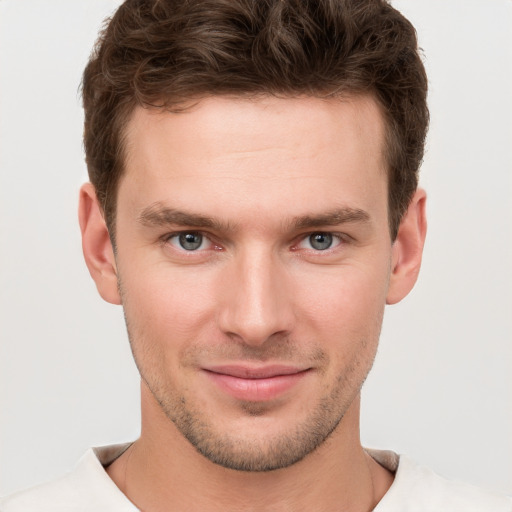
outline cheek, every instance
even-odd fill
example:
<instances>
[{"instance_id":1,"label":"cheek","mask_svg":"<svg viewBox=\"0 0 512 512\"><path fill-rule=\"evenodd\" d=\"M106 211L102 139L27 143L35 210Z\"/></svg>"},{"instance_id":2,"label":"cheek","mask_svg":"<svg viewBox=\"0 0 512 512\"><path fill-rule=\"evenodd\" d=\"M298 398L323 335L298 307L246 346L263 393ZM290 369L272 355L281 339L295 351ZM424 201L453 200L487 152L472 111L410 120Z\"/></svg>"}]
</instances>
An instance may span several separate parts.
<instances>
[{"instance_id":1,"label":"cheek","mask_svg":"<svg viewBox=\"0 0 512 512\"><path fill-rule=\"evenodd\" d=\"M214 303L211 299L211 286L193 272L177 272L156 264L151 271L136 272L128 268L120 268L122 301L134 352L141 358L160 358L168 363L193 340L198 337L198 332L204 325L205 321L210 321L212 315L208 313Z\"/></svg>"},{"instance_id":2,"label":"cheek","mask_svg":"<svg viewBox=\"0 0 512 512\"><path fill-rule=\"evenodd\" d=\"M176 269L164 264L155 263L149 265L142 271L131 270L125 273L130 276L129 281L122 279L122 284L131 302L137 302L136 306L152 318L160 318L164 321L178 324L189 317L193 317L206 306L210 299L212 287L210 283L211 279L206 275L191 268L184 269ZM123 271L122 276L126 275Z\"/></svg>"},{"instance_id":3,"label":"cheek","mask_svg":"<svg viewBox=\"0 0 512 512\"><path fill-rule=\"evenodd\" d=\"M306 338L322 344L323 348L330 352L334 367L358 366L362 363L366 367L373 359L377 346L384 312L388 278L385 269L381 272L375 272L375 266L371 271L361 267L341 267L332 272L308 276L309 285L296 292L297 306L300 310L299 317Z\"/></svg>"},{"instance_id":4,"label":"cheek","mask_svg":"<svg viewBox=\"0 0 512 512\"><path fill-rule=\"evenodd\" d=\"M389 280L388 266L384 263L380 265L344 265L334 268L321 269L317 271L302 272L302 275L293 277L296 284L293 295L303 314L315 318L322 319L322 325L356 325L360 323L365 323L376 316L380 315L384 308Z\"/></svg>"},{"instance_id":5,"label":"cheek","mask_svg":"<svg viewBox=\"0 0 512 512\"><path fill-rule=\"evenodd\" d=\"M378 346L385 305L385 293L376 294L375 283L358 279L357 283L346 282L339 285L339 294L325 303L320 321L323 321L323 340L324 348L330 352L331 363L328 373L327 381L333 383L338 391L352 389L354 393L359 390L373 364ZM317 323L315 329L319 332L322 326ZM351 284L357 285L354 289Z\"/></svg>"}]
</instances>

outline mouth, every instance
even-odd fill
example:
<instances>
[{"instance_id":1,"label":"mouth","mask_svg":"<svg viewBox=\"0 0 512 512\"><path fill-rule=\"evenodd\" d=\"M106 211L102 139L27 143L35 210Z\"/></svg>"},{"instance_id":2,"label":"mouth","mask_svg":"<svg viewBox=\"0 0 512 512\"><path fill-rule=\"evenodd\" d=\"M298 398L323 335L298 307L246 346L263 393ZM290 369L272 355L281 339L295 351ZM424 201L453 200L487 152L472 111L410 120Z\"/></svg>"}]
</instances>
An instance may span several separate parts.
<instances>
[{"instance_id":1,"label":"mouth","mask_svg":"<svg viewBox=\"0 0 512 512\"><path fill-rule=\"evenodd\" d=\"M267 401L275 399L291 390L312 371L312 369L285 365L272 365L256 367L241 365L222 365L209 367L203 369L206 375L216 386L221 392L226 393L236 399L255 402Z\"/></svg>"}]
</instances>

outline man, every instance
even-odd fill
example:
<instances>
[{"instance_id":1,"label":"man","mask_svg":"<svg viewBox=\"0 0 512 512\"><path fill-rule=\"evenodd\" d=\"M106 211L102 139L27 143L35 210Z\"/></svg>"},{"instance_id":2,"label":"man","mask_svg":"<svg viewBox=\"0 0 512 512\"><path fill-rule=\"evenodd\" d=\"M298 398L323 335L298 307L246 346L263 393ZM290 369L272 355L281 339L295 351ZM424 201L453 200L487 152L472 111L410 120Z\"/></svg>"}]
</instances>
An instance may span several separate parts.
<instances>
[{"instance_id":1,"label":"man","mask_svg":"<svg viewBox=\"0 0 512 512\"><path fill-rule=\"evenodd\" d=\"M394 453L365 451L359 441L359 393L375 357L384 306L400 301L415 286L426 230L424 192L416 188L427 125L426 79L412 26L385 2L199 1L184 2L127 0L112 18L84 74L85 148L91 183L83 186L80 198L80 219L86 263L103 299L123 305L131 346L142 380L142 434L135 443L88 452L75 471L62 480L5 500L2 510L320 510L324 511L511 510L511 502L462 485L449 483Z\"/></svg>"}]
</instances>

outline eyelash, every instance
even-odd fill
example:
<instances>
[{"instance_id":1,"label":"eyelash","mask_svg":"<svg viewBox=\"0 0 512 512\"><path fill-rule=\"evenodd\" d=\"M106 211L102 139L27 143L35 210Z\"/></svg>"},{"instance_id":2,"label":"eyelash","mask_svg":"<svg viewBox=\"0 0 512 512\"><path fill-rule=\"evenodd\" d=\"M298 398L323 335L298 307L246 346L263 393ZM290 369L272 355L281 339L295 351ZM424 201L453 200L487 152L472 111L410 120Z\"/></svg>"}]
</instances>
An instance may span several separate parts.
<instances>
[{"instance_id":1,"label":"eyelash","mask_svg":"<svg viewBox=\"0 0 512 512\"><path fill-rule=\"evenodd\" d=\"M209 241L210 244L213 245L215 250L222 250L219 244L216 244L211 235L205 233L200 231L190 230L182 230L164 235L161 239L162 245L170 244L172 239L181 235L189 235L187 234L196 235L200 235L205 240ZM206 251L204 249L199 251L195 250L190 250L188 251L184 248L179 252L188 253L191 255Z\"/></svg>"},{"instance_id":2,"label":"eyelash","mask_svg":"<svg viewBox=\"0 0 512 512\"><path fill-rule=\"evenodd\" d=\"M307 251L319 255L323 253L328 254L337 249L340 245L344 245L350 242L350 238L347 234L329 231L311 231L313 232L304 233L297 237L295 239L291 248L291 251L296 251L300 250L299 245L315 235L328 235L332 237L334 245L325 249L303 248ZM212 249L192 250L187 250L182 247L181 250L176 248L180 253L188 254L192 257L208 250L222 251L223 247L215 241L211 234L200 231L188 230L183 230L165 234L160 240L164 246L171 243L170 242L173 238L188 234L199 235L208 241L213 246Z\"/></svg>"},{"instance_id":3,"label":"eyelash","mask_svg":"<svg viewBox=\"0 0 512 512\"><path fill-rule=\"evenodd\" d=\"M347 243L347 235L340 233L333 232L329 231L316 231L308 233L301 235L299 242L293 245L292 250L296 250L295 248L301 244L309 240L311 245L311 238L318 235L331 237L332 239L330 245L324 249L308 248L304 249L312 252L316 254L323 254L321 253L329 254L341 245Z\"/></svg>"}]
</instances>

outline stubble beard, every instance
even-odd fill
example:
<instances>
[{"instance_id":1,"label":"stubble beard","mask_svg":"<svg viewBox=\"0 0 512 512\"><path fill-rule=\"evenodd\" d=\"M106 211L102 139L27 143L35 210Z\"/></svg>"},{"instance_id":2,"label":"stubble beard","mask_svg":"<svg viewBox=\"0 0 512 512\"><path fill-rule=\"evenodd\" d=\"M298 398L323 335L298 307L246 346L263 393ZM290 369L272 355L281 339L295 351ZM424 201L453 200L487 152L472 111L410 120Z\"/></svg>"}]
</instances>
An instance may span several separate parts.
<instances>
[{"instance_id":1,"label":"stubble beard","mask_svg":"<svg viewBox=\"0 0 512 512\"><path fill-rule=\"evenodd\" d=\"M373 363L373 357L361 368L364 363L360 358L339 376L331 390L317 402L304 420L297 424L291 424L287 432L280 432L272 437L251 438L245 433L220 431L201 408L198 404L177 393L170 384L162 380L151 365L143 365L137 356L132 342L130 341L138 369L143 380L163 412L185 439L202 455L212 462L228 469L247 472L266 472L288 467L302 460L325 442L341 423L347 411L358 394ZM240 410L248 416L263 417L268 413L268 407L265 403L240 402Z\"/></svg>"},{"instance_id":2,"label":"stubble beard","mask_svg":"<svg viewBox=\"0 0 512 512\"><path fill-rule=\"evenodd\" d=\"M132 353L141 377L164 413L186 440L202 455L213 463L229 469L247 472L266 472L288 467L302 460L325 442L337 428L360 391L373 365L382 323L382 315L376 319L374 331L370 330L358 343L358 354L337 378L330 391L320 398L312 410L302 422L290 426L289 430L271 438L251 439L246 436L235 437L233 434L219 431L197 404L189 402L184 394L180 395L172 385L160 377L167 375L165 367L155 371L165 358L155 357L146 362L137 352L146 356L151 353L152 340L146 340L143 332L133 333L126 312L126 304L123 299L125 320ZM268 348L258 348L244 347L238 355L238 360L251 359L268 360L273 357L279 360L296 354L297 347L288 338L277 343L271 343ZM250 402L241 402L240 409L249 416L264 416L269 410L265 404ZM310 360L322 361L324 368L328 366L329 357L320 347L310 354Z\"/></svg>"},{"instance_id":3,"label":"stubble beard","mask_svg":"<svg viewBox=\"0 0 512 512\"><path fill-rule=\"evenodd\" d=\"M269 439L256 439L219 432L208 419L182 396L169 399L169 393L153 387L144 379L154 397L167 417L198 452L212 462L228 469L249 472L266 472L288 467L300 461L326 441L340 423L351 402L347 403L340 402L340 393L336 390L328 397L323 398L303 422L293 427L287 432L281 433ZM267 408L263 404L249 403L241 403L240 407L248 416L263 416ZM334 404L337 410L333 411Z\"/></svg>"}]
</instances>

